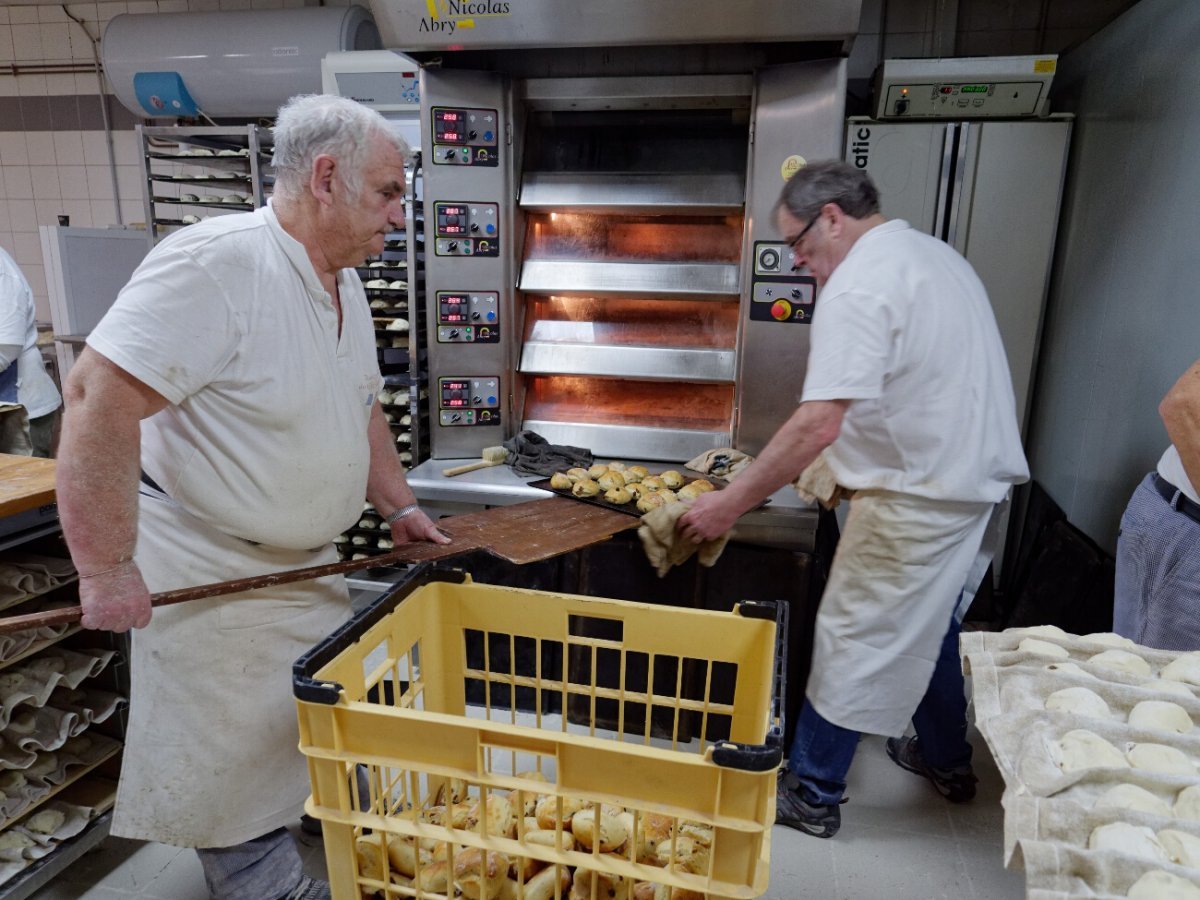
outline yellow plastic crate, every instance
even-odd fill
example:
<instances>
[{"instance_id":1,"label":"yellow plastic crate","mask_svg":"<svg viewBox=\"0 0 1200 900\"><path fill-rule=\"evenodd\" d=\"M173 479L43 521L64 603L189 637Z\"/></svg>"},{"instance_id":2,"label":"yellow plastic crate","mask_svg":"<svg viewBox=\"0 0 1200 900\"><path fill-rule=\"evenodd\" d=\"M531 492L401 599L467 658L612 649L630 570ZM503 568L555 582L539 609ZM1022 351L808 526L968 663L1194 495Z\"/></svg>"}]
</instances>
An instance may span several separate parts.
<instances>
[{"instance_id":1,"label":"yellow plastic crate","mask_svg":"<svg viewBox=\"0 0 1200 900\"><path fill-rule=\"evenodd\" d=\"M767 887L777 770L781 757L776 683L782 671L775 604L744 604L729 614L475 584L461 572L424 567L296 663L295 678L302 752L307 755L313 791L307 812L321 821L334 900L473 897L534 900L646 900L759 896ZM583 841L588 813L601 821L599 840Z\"/></svg>"}]
</instances>

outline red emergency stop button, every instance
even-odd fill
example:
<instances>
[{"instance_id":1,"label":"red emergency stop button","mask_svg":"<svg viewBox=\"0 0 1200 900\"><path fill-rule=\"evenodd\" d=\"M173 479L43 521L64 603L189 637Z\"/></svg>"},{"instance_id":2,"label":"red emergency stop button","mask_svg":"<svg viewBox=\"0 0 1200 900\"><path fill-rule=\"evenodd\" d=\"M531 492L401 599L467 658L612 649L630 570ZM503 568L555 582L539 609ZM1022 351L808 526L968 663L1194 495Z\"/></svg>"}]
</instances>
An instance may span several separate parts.
<instances>
[{"instance_id":1,"label":"red emergency stop button","mask_svg":"<svg viewBox=\"0 0 1200 900\"><path fill-rule=\"evenodd\" d=\"M775 302L772 306L770 311L773 318L779 321L786 321L792 316L792 305L787 301L782 299Z\"/></svg>"}]
</instances>

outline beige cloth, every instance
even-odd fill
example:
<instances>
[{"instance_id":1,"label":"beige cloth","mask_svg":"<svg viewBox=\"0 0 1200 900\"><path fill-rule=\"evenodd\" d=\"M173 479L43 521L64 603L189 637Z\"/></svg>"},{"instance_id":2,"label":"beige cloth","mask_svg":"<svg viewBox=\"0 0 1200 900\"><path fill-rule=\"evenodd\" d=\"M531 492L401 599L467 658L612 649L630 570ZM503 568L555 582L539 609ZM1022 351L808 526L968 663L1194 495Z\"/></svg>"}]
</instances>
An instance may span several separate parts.
<instances>
[{"instance_id":1,"label":"beige cloth","mask_svg":"<svg viewBox=\"0 0 1200 900\"><path fill-rule=\"evenodd\" d=\"M735 449L729 448L717 448L705 452L688 461L685 465L690 470L723 478L730 481L754 461L754 457Z\"/></svg>"},{"instance_id":2,"label":"beige cloth","mask_svg":"<svg viewBox=\"0 0 1200 900\"><path fill-rule=\"evenodd\" d=\"M696 544L681 536L676 529L678 519L689 508L687 503L675 503L655 508L641 517L642 524L637 531L648 558L660 578L673 566L681 564L697 553L700 564L709 567L713 566L725 548L730 536L728 532L715 539Z\"/></svg>"},{"instance_id":3,"label":"beige cloth","mask_svg":"<svg viewBox=\"0 0 1200 900\"><path fill-rule=\"evenodd\" d=\"M838 482L822 451L801 473L793 484L799 496L807 502L817 502L827 509L835 509L843 499L851 500L854 492L838 484Z\"/></svg>"}]
</instances>

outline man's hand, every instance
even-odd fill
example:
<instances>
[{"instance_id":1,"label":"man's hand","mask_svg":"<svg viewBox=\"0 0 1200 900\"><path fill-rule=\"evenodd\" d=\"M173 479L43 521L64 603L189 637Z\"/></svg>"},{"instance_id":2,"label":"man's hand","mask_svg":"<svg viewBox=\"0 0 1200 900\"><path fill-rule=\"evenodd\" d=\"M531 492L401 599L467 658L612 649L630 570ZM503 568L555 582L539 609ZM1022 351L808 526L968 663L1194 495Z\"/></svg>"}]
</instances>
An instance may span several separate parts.
<instances>
[{"instance_id":1,"label":"man's hand","mask_svg":"<svg viewBox=\"0 0 1200 900\"><path fill-rule=\"evenodd\" d=\"M741 513L736 504L731 502L734 496L726 491L711 491L701 495L692 502L688 511L681 516L677 523L677 529L683 537L697 544L717 538L729 531Z\"/></svg>"},{"instance_id":2,"label":"man's hand","mask_svg":"<svg viewBox=\"0 0 1200 900\"><path fill-rule=\"evenodd\" d=\"M79 580L79 596L83 612L81 623L84 628L117 632L125 632L131 628L142 628L150 623L152 611L151 598L139 569L132 560L111 569Z\"/></svg>"},{"instance_id":3,"label":"man's hand","mask_svg":"<svg viewBox=\"0 0 1200 900\"><path fill-rule=\"evenodd\" d=\"M440 531L424 512L419 509L391 523L391 530L393 541L396 545L418 541L425 541L441 544L447 544L452 541Z\"/></svg>"}]
</instances>

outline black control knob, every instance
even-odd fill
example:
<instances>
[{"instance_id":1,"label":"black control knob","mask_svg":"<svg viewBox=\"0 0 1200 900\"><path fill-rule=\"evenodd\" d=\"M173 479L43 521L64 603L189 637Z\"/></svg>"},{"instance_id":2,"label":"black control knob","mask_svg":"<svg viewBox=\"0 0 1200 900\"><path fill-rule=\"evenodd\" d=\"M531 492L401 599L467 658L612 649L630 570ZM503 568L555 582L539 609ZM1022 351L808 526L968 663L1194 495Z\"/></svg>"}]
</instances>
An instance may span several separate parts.
<instances>
[{"instance_id":1,"label":"black control knob","mask_svg":"<svg viewBox=\"0 0 1200 900\"><path fill-rule=\"evenodd\" d=\"M452 148L445 151L445 158L448 160L452 160L456 158L457 152L455 149Z\"/></svg>"},{"instance_id":2,"label":"black control knob","mask_svg":"<svg viewBox=\"0 0 1200 900\"><path fill-rule=\"evenodd\" d=\"M791 297L798 300L802 298L802 291L798 288L793 288L790 293Z\"/></svg>"},{"instance_id":3,"label":"black control knob","mask_svg":"<svg viewBox=\"0 0 1200 900\"><path fill-rule=\"evenodd\" d=\"M473 139L477 138L478 134L477 130L469 130L468 135L469 139Z\"/></svg>"},{"instance_id":4,"label":"black control knob","mask_svg":"<svg viewBox=\"0 0 1200 900\"><path fill-rule=\"evenodd\" d=\"M477 406L482 403L482 398L479 396L473 396L472 399L473 404Z\"/></svg>"},{"instance_id":5,"label":"black control knob","mask_svg":"<svg viewBox=\"0 0 1200 900\"><path fill-rule=\"evenodd\" d=\"M447 250L454 253L458 248L458 242L453 240L452 240L447 243Z\"/></svg>"},{"instance_id":6,"label":"black control knob","mask_svg":"<svg viewBox=\"0 0 1200 900\"><path fill-rule=\"evenodd\" d=\"M778 267L780 260L779 254L774 249L768 249L763 251L760 257L760 267L766 270L773 270Z\"/></svg>"},{"instance_id":7,"label":"black control knob","mask_svg":"<svg viewBox=\"0 0 1200 900\"><path fill-rule=\"evenodd\" d=\"M461 421L461 414L455 413L450 416L450 421L454 423Z\"/></svg>"},{"instance_id":8,"label":"black control knob","mask_svg":"<svg viewBox=\"0 0 1200 900\"><path fill-rule=\"evenodd\" d=\"M448 336L452 339L454 339L458 337L460 333L458 329L454 328L448 332ZM460 392L455 392L456 396Z\"/></svg>"},{"instance_id":9,"label":"black control knob","mask_svg":"<svg viewBox=\"0 0 1200 900\"><path fill-rule=\"evenodd\" d=\"M470 226L470 231L474 233L479 231L479 227L478 223L472 223Z\"/></svg>"},{"instance_id":10,"label":"black control knob","mask_svg":"<svg viewBox=\"0 0 1200 900\"><path fill-rule=\"evenodd\" d=\"M472 321L477 321L481 318L481 314L477 311L474 311L471 316Z\"/></svg>"}]
</instances>

